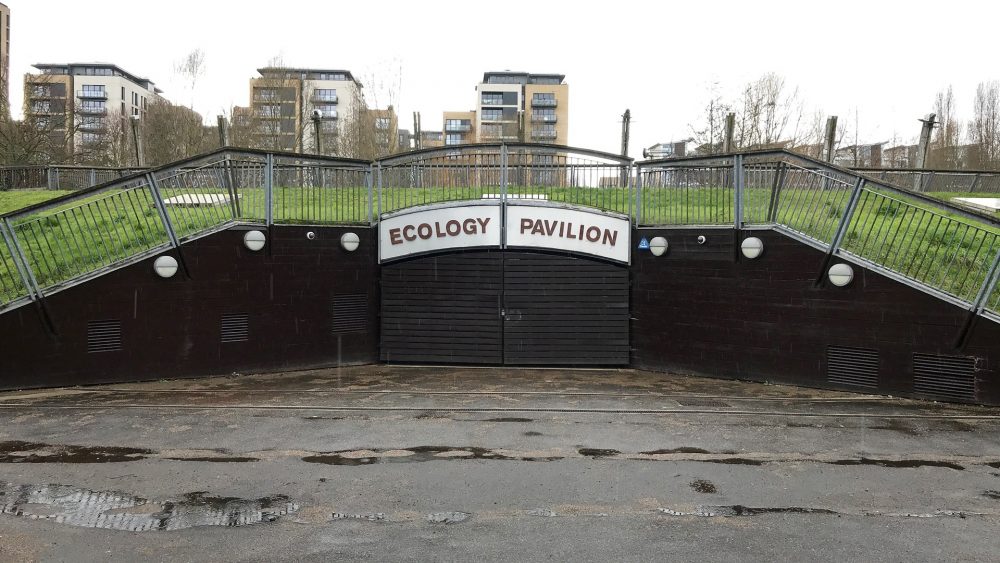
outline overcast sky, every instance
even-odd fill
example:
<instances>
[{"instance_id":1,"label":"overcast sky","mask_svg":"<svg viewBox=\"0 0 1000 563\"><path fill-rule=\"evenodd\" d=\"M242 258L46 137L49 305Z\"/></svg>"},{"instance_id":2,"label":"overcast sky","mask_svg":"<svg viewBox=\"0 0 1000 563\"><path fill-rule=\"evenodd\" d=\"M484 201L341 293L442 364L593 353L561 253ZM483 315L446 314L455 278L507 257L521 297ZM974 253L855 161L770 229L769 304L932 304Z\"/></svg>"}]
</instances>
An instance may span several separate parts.
<instances>
[{"instance_id":1,"label":"overcast sky","mask_svg":"<svg viewBox=\"0 0 1000 563\"><path fill-rule=\"evenodd\" d=\"M501 2L413 1L308 2L300 0L254 1L3 0L11 9L11 98L15 117L21 113L23 77L33 63L110 62L155 82L172 102L192 105L209 123L230 106L248 104L248 79L270 60L280 56L286 66L348 69L365 83L369 104L396 104L401 127L411 128L413 111L421 111L424 130L441 129L441 111L473 109L474 87L486 70L509 70L565 74L570 88L569 140L572 145L617 152L620 145L620 115L629 107L633 116L631 157L641 157L641 147L687 137L704 112L713 82L724 96L734 96L743 84L769 71L781 74L810 109L837 115L853 129L857 111L861 142L916 139L919 117L931 111L935 92L952 84L961 118L968 119L977 83L1000 78L996 28L1000 7L993 1L892 2L841 0L823 3L806 1L560 2L505 0ZM206 72L192 93L174 70L175 63L197 47L206 53Z\"/></svg>"}]
</instances>

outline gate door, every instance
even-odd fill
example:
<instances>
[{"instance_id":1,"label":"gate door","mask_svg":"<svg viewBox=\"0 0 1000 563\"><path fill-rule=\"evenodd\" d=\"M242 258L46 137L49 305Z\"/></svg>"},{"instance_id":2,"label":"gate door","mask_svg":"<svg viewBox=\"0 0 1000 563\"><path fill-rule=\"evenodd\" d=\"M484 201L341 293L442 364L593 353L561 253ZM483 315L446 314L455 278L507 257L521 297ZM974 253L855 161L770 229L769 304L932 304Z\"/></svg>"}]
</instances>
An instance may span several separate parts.
<instances>
[{"instance_id":1,"label":"gate door","mask_svg":"<svg viewBox=\"0 0 1000 563\"><path fill-rule=\"evenodd\" d=\"M570 256L507 251L504 258L504 348L504 364L516 365L627 365L629 361L629 275L626 267Z\"/></svg>"},{"instance_id":2,"label":"gate door","mask_svg":"<svg viewBox=\"0 0 1000 563\"><path fill-rule=\"evenodd\" d=\"M424 257L382 266L381 358L385 361L396 362L493 364L502 364L502 331L500 314L501 268L501 251L477 251Z\"/></svg>"}]
</instances>

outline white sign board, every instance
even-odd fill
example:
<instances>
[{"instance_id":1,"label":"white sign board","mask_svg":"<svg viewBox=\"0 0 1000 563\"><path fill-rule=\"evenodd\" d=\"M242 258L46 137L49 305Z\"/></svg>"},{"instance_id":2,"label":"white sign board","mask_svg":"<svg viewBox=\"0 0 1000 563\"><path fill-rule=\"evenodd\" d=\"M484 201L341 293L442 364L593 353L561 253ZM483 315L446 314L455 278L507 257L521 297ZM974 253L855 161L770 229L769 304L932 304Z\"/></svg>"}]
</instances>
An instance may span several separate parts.
<instances>
[{"instance_id":1,"label":"white sign board","mask_svg":"<svg viewBox=\"0 0 1000 563\"><path fill-rule=\"evenodd\" d=\"M630 252L630 222L626 219L601 214L550 206L508 205L506 213L506 246L553 249L596 256L629 264Z\"/></svg>"},{"instance_id":2,"label":"white sign board","mask_svg":"<svg viewBox=\"0 0 1000 563\"><path fill-rule=\"evenodd\" d=\"M499 205L474 205L468 206L444 207L410 213L405 213L382 219L379 225L379 260L384 261L414 254L438 251L455 248L501 247L501 211Z\"/></svg>"}]
</instances>

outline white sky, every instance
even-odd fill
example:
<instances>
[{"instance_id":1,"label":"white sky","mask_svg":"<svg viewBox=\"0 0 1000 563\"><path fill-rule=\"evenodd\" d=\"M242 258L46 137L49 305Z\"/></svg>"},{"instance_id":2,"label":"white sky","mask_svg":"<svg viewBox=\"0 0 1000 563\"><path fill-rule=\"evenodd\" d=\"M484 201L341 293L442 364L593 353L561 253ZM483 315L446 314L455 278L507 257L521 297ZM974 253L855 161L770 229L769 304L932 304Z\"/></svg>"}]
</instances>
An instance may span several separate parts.
<instances>
[{"instance_id":1,"label":"white sky","mask_svg":"<svg viewBox=\"0 0 1000 563\"><path fill-rule=\"evenodd\" d=\"M364 83L370 104L395 103L403 128L412 128L412 111L421 111L424 130L441 129L441 111L473 109L474 87L486 70L506 70L565 74L570 88L569 144L617 153L620 146L620 115L629 107L633 116L631 156L640 158L642 146L690 137L691 125L700 119L714 81L729 98L746 82L770 71L781 73L810 108L837 115L852 130L845 142L853 143L854 113L858 110L861 142L916 139L919 117L931 111L936 91L953 84L960 119L969 118L977 82L1000 78L996 25L1000 4L990 1L905 2L838 0L829 2L744 0L728 1L639 2L451 1L277 1L3 0L11 9L11 98L15 117L21 112L23 77L33 63L110 62L155 82L174 103L193 104L209 124L230 105L247 105L248 79L271 59L279 55L287 66L349 69ZM173 69L176 62L197 47L206 51L206 73L192 93Z\"/></svg>"}]
</instances>

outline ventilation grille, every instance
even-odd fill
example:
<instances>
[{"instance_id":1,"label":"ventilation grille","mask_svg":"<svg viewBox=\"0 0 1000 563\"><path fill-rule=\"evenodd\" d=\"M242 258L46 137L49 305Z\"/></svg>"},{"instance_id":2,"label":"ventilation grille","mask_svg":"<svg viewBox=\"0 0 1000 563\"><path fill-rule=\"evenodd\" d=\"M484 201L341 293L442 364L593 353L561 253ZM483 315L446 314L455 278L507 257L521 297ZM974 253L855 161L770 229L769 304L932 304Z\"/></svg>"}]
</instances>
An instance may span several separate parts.
<instances>
[{"instance_id":1,"label":"ventilation grille","mask_svg":"<svg viewBox=\"0 0 1000 563\"><path fill-rule=\"evenodd\" d=\"M87 323L87 349L88 353L96 353L117 351L121 350L121 325L120 321L114 320L94 320Z\"/></svg>"},{"instance_id":2,"label":"ventilation grille","mask_svg":"<svg viewBox=\"0 0 1000 563\"><path fill-rule=\"evenodd\" d=\"M363 332L367 330L368 308L368 299L366 294L346 294L332 296L332 314L331 333L338 334L352 332Z\"/></svg>"},{"instance_id":3,"label":"ventilation grille","mask_svg":"<svg viewBox=\"0 0 1000 563\"><path fill-rule=\"evenodd\" d=\"M940 398L961 401L973 401L975 397L975 358L964 356L943 356L927 354L913 354L914 390L919 393Z\"/></svg>"},{"instance_id":4,"label":"ventilation grille","mask_svg":"<svg viewBox=\"0 0 1000 563\"><path fill-rule=\"evenodd\" d=\"M222 315L220 324L221 330L221 342L225 343L232 342L241 342L249 340L248 314L244 313L239 313L235 314L226 314Z\"/></svg>"},{"instance_id":5,"label":"ventilation grille","mask_svg":"<svg viewBox=\"0 0 1000 563\"><path fill-rule=\"evenodd\" d=\"M878 351L874 349L828 346L827 351L827 379L829 383L846 386L876 389L878 385L879 359Z\"/></svg>"}]
</instances>

